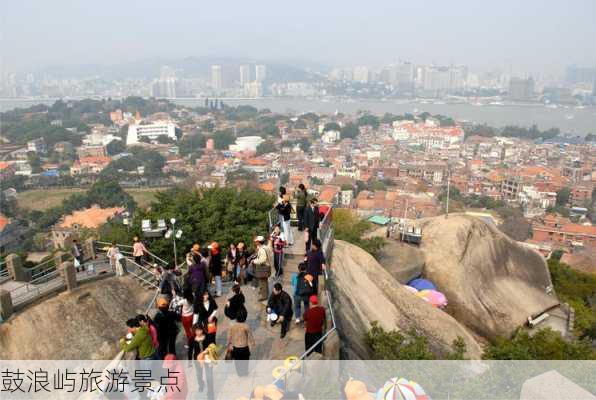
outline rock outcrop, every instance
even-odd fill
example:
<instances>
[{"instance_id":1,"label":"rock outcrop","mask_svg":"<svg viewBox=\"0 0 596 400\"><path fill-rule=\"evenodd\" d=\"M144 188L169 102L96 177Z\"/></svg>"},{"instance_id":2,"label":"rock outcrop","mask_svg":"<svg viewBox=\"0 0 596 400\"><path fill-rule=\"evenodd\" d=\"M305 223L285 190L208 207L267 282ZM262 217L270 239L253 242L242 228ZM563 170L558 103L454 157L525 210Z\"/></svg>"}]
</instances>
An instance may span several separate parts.
<instances>
[{"instance_id":1,"label":"rock outcrop","mask_svg":"<svg viewBox=\"0 0 596 400\"><path fill-rule=\"evenodd\" d=\"M0 359L64 359L68 360L89 359L111 359L118 353L117 341L126 331L125 321L143 311L155 293L142 289L131 277L105 279L82 286L70 293L65 292L25 309L12 317L0 326Z\"/></svg>"},{"instance_id":2,"label":"rock outcrop","mask_svg":"<svg viewBox=\"0 0 596 400\"><path fill-rule=\"evenodd\" d=\"M393 276L401 283L404 284L415 278L421 276L424 270L424 253L417 247L395 240L387 240L381 251L379 252L378 261Z\"/></svg>"},{"instance_id":3,"label":"rock outcrop","mask_svg":"<svg viewBox=\"0 0 596 400\"><path fill-rule=\"evenodd\" d=\"M338 328L342 341L343 359L369 359L373 356L365 342L366 335L373 321L377 321L383 329L405 331L414 328L428 339L432 349L439 354L445 354L452 350L452 342L460 336L465 342L469 358L479 358L482 352L480 346L471 334L450 315L433 307L407 290L369 254L358 247L336 239L333 257L333 276L329 284L333 297Z\"/></svg>"},{"instance_id":4,"label":"rock outcrop","mask_svg":"<svg viewBox=\"0 0 596 400\"><path fill-rule=\"evenodd\" d=\"M515 329L524 324L529 316L542 312L558 304L556 296L547 294L545 289L551 285L550 273L542 256L510 239L495 227L475 217L462 215L450 215L447 219L443 216L421 221L423 237L420 249L424 255L424 276L434 282L449 300L448 312L460 322L487 339L499 335L510 335Z\"/></svg>"}]
</instances>

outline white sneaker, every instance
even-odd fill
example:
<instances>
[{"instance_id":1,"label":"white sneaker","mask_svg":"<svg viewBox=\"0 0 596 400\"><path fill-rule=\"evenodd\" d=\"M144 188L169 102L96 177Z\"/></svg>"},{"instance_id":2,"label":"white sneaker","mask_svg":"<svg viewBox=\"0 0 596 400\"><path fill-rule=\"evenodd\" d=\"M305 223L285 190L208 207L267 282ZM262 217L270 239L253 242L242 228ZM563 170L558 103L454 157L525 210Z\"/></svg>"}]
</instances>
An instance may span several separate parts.
<instances>
[{"instance_id":1,"label":"white sneaker","mask_svg":"<svg viewBox=\"0 0 596 400\"><path fill-rule=\"evenodd\" d=\"M300 324L301 323L301 319L299 318L298 317L295 321L296 324Z\"/></svg>"}]
</instances>

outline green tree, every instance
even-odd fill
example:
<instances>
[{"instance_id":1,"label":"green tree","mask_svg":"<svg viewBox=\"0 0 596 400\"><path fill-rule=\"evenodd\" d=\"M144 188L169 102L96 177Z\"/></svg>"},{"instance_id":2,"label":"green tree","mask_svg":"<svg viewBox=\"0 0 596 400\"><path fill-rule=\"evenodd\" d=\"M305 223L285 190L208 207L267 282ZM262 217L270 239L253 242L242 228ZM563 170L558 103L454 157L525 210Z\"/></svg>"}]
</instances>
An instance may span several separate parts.
<instances>
[{"instance_id":1,"label":"green tree","mask_svg":"<svg viewBox=\"0 0 596 400\"><path fill-rule=\"evenodd\" d=\"M419 333L415 329L411 329L404 333L396 330L386 331L376 321L371 323L371 329L367 332L366 341L367 345L371 348L374 359L385 360L432 360L436 359L463 360L466 352L466 347L464 339L459 337L452 343L452 350L446 354L436 354L431 351L427 338Z\"/></svg>"},{"instance_id":2,"label":"green tree","mask_svg":"<svg viewBox=\"0 0 596 400\"><path fill-rule=\"evenodd\" d=\"M587 337L596 341L594 334L596 330L596 304L594 304L594 295L596 292L596 276L593 274L587 274L573 269L569 266L560 262L560 256L553 256L548 261L548 265L555 291L561 300L569 303L575 309L575 322L574 327L576 334L580 337Z\"/></svg>"},{"instance_id":3,"label":"green tree","mask_svg":"<svg viewBox=\"0 0 596 400\"><path fill-rule=\"evenodd\" d=\"M179 144L180 154L184 156L195 153L200 149L205 147L206 143L206 139L205 136L199 133L193 133L184 136L181 140Z\"/></svg>"},{"instance_id":4,"label":"green tree","mask_svg":"<svg viewBox=\"0 0 596 400\"><path fill-rule=\"evenodd\" d=\"M341 131L341 129L340 125L336 122L328 122L330 123L326 123L323 130L326 131Z\"/></svg>"},{"instance_id":5,"label":"green tree","mask_svg":"<svg viewBox=\"0 0 596 400\"><path fill-rule=\"evenodd\" d=\"M379 118L373 115L369 114L365 114L359 118L357 122L358 126L364 126L368 125L373 127L373 129L378 129L380 124Z\"/></svg>"},{"instance_id":6,"label":"green tree","mask_svg":"<svg viewBox=\"0 0 596 400\"><path fill-rule=\"evenodd\" d=\"M219 150L228 150L229 146L235 143L235 137L233 132L229 130L219 131L215 132L213 136L214 142L214 147Z\"/></svg>"},{"instance_id":7,"label":"green tree","mask_svg":"<svg viewBox=\"0 0 596 400\"><path fill-rule=\"evenodd\" d=\"M356 138L359 134L359 131L358 126L352 123L347 123L341 130L341 138L344 139L352 139Z\"/></svg>"},{"instance_id":8,"label":"green tree","mask_svg":"<svg viewBox=\"0 0 596 400\"><path fill-rule=\"evenodd\" d=\"M596 356L588 341L579 341L577 340L567 341L561 337L560 333L554 331L548 328L539 331L531 336L527 331L521 329L516 332L512 339L508 339L500 337L492 341L487 347L483 355L483 359L502 360L593 360Z\"/></svg>"},{"instance_id":9,"label":"green tree","mask_svg":"<svg viewBox=\"0 0 596 400\"><path fill-rule=\"evenodd\" d=\"M268 229L267 214L274 201L273 197L261 191L249 190L238 191L234 188L227 188L217 188L200 191L177 188L157 193L155 201L151 205L150 209L138 211L134 219L133 232L139 234L141 219L149 219L153 221L174 217L177 219L176 226L184 232L181 238L177 243L179 249L178 254L182 259L184 253L194 243L205 244L215 240L224 248L233 242L243 241L251 247L254 235L265 235ZM150 245L151 251L165 259L172 259L172 241L164 238L154 239Z\"/></svg>"},{"instance_id":10,"label":"green tree","mask_svg":"<svg viewBox=\"0 0 596 400\"><path fill-rule=\"evenodd\" d=\"M569 202L569 200L571 192L570 188L566 187L561 188L557 193L556 200L556 204L559 206L566 207Z\"/></svg>"},{"instance_id":11,"label":"green tree","mask_svg":"<svg viewBox=\"0 0 596 400\"><path fill-rule=\"evenodd\" d=\"M122 153L126 151L126 146L122 140L113 140L106 146L107 154L111 156L116 155Z\"/></svg>"},{"instance_id":12,"label":"green tree","mask_svg":"<svg viewBox=\"0 0 596 400\"><path fill-rule=\"evenodd\" d=\"M256 154L259 155L276 152L277 150L276 146L275 145L272 141L268 140L267 140L258 145L258 146L256 150Z\"/></svg>"},{"instance_id":13,"label":"green tree","mask_svg":"<svg viewBox=\"0 0 596 400\"><path fill-rule=\"evenodd\" d=\"M31 166L33 174L34 173L40 173L41 171L41 160L39 156L35 153L33 152L29 152L27 156L29 165Z\"/></svg>"},{"instance_id":14,"label":"green tree","mask_svg":"<svg viewBox=\"0 0 596 400\"><path fill-rule=\"evenodd\" d=\"M333 222L334 232L336 239L343 240L358 246L375 257L378 256L385 242L383 238L378 237L368 238L364 238L365 233L372 229L373 225L369 222L360 218L348 209L334 209L333 214Z\"/></svg>"}]
</instances>

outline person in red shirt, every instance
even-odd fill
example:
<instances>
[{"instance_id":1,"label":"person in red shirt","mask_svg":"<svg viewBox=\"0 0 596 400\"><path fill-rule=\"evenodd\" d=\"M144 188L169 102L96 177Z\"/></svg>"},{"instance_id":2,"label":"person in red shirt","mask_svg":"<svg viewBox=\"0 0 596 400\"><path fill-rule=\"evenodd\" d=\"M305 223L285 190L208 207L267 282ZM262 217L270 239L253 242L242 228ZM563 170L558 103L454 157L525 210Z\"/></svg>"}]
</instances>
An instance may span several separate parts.
<instances>
[{"instance_id":1,"label":"person in red shirt","mask_svg":"<svg viewBox=\"0 0 596 400\"><path fill-rule=\"evenodd\" d=\"M326 320L326 312L325 308L318 305L318 298L315 294L309 297L310 308L304 312L303 316L305 331L305 350L309 350L318 341L322 338ZM314 351L322 354L322 341L309 352L309 354Z\"/></svg>"}]
</instances>

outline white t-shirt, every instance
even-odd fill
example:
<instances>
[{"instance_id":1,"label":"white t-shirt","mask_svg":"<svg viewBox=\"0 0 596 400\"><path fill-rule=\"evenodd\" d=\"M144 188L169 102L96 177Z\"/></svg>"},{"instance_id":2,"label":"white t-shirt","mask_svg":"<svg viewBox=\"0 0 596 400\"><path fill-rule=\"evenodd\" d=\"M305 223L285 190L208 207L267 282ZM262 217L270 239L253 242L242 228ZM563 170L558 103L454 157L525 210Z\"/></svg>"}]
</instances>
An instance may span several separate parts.
<instances>
[{"instance_id":1,"label":"white t-shirt","mask_svg":"<svg viewBox=\"0 0 596 400\"><path fill-rule=\"evenodd\" d=\"M182 316L189 316L193 315L194 310L193 308L193 304L188 301L189 300L183 299L178 303L182 306Z\"/></svg>"}]
</instances>

